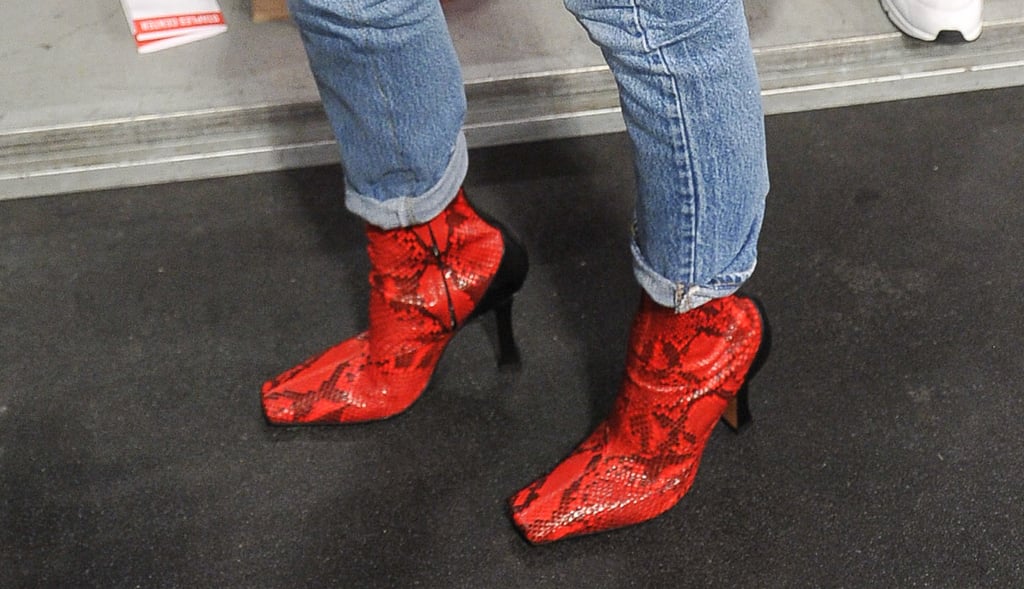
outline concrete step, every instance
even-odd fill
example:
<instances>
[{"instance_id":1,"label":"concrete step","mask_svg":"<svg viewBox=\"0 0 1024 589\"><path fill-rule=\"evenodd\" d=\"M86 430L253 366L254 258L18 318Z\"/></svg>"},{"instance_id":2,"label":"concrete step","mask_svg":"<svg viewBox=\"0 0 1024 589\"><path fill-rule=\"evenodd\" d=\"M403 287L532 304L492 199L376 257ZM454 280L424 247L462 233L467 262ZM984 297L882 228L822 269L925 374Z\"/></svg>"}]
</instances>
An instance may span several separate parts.
<instances>
[{"instance_id":1,"label":"concrete step","mask_svg":"<svg viewBox=\"0 0 1024 589\"><path fill-rule=\"evenodd\" d=\"M29 17L8 7L0 7L0 17L17 24L12 35L0 40L0 101L0 198L14 198L240 174L337 162L337 151L313 85L297 33L291 22L251 24L244 0L221 0L230 24L227 35L145 56L136 54L119 7L97 0L82 0L82 10L71 10L58 0L40 0L40 10ZM981 38L971 43L925 43L906 38L893 29L874 0L792 0L781 7L763 0L748 0L747 9L767 113L774 114L1010 86L1024 85L1024 4L1016 0L988 0L985 29ZM619 131L623 129L614 83L602 57L558 0L452 0L446 4L452 33L463 64L469 108L465 129L471 146L476 147Z\"/></svg>"}]
</instances>

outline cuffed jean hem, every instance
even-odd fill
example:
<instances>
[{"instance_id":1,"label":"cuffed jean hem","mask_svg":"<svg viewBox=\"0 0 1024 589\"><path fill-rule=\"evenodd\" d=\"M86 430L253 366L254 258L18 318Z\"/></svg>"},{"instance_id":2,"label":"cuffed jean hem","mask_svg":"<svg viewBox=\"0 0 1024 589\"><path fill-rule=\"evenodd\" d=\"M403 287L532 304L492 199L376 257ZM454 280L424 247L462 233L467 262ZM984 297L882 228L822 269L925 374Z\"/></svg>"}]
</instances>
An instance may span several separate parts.
<instances>
[{"instance_id":1,"label":"cuffed jean hem","mask_svg":"<svg viewBox=\"0 0 1024 589\"><path fill-rule=\"evenodd\" d=\"M392 197L386 200L377 200L361 194L346 182L345 204L349 210L371 224L386 230L421 224L429 221L442 212L454 199L462 185L468 170L468 153L465 135L460 131L457 137L454 149L448 164L439 181L422 194L416 195Z\"/></svg>"},{"instance_id":2,"label":"cuffed jean hem","mask_svg":"<svg viewBox=\"0 0 1024 589\"><path fill-rule=\"evenodd\" d=\"M709 285L698 285L673 282L656 272L644 259L635 240L631 246L634 274L641 287L657 304L674 309L676 313L683 313L698 307L712 300L728 296L736 292L754 272L754 266L744 272L718 276Z\"/></svg>"}]
</instances>

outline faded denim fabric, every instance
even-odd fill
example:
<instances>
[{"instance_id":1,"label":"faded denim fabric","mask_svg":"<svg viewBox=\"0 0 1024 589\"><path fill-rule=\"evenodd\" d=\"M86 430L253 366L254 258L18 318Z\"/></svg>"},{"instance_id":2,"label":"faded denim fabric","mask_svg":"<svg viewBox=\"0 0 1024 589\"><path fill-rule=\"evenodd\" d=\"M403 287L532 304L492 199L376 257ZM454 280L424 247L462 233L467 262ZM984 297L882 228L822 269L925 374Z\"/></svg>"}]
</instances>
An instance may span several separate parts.
<instances>
[{"instance_id":1,"label":"faded denim fabric","mask_svg":"<svg viewBox=\"0 0 1024 589\"><path fill-rule=\"evenodd\" d=\"M454 199L467 171L468 163L465 141L461 133L466 107L461 71L440 5L436 0L289 0L289 9L300 30L322 101L338 142L345 171L347 208L374 225L387 229L430 221Z\"/></svg>"},{"instance_id":2,"label":"faded denim fabric","mask_svg":"<svg viewBox=\"0 0 1024 589\"><path fill-rule=\"evenodd\" d=\"M636 278L656 302L682 312L737 290L754 270L768 184L760 91L741 0L565 0L566 5L602 50L618 84L625 122L634 147L638 193L632 250ZM325 106L341 146L346 173L348 209L385 229L430 220L451 201L466 175L467 154L461 131L466 105L458 62L438 2L427 0L290 0L290 7L300 27Z\"/></svg>"},{"instance_id":3,"label":"faded denim fabric","mask_svg":"<svg viewBox=\"0 0 1024 589\"><path fill-rule=\"evenodd\" d=\"M735 291L749 278L756 264L756 245L763 217L768 181L760 90L741 0L565 0L566 7L576 16L602 50L618 84L627 129L634 146L638 192L633 250L635 275L643 288L658 302L682 312Z\"/></svg>"}]
</instances>

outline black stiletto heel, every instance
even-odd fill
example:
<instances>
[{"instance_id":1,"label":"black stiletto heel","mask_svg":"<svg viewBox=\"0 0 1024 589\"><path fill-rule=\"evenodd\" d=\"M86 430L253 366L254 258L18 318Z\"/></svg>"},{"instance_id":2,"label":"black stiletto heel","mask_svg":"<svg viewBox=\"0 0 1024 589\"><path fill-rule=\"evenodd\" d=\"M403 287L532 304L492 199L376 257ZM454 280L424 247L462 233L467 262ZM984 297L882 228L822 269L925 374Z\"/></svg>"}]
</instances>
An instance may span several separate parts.
<instances>
[{"instance_id":1,"label":"black stiletto heel","mask_svg":"<svg viewBox=\"0 0 1024 589\"><path fill-rule=\"evenodd\" d=\"M738 433L750 425L752 418L749 407L749 394L747 385L745 383L740 389L735 397L730 400L724 413L722 419L732 428L734 432Z\"/></svg>"},{"instance_id":2,"label":"black stiletto heel","mask_svg":"<svg viewBox=\"0 0 1024 589\"><path fill-rule=\"evenodd\" d=\"M745 378L744 383L735 396L730 400L724 413L721 418L735 433L739 433L748 427L752 421L752 417L749 406L749 383L765 364L771 348L771 331L763 305L757 298L749 297L756 305L762 324L762 339L754 360Z\"/></svg>"},{"instance_id":3,"label":"black stiletto heel","mask_svg":"<svg viewBox=\"0 0 1024 589\"><path fill-rule=\"evenodd\" d=\"M494 311L496 320L498 343L498 366L500 370L516 369L522 364L519 350L514 339L511 310L514 296L523 285L529 268L528 255L518 239L513 236L502 224L481 214L483 218L499 229L502 233L505 249L500 265L493 280L477 307L467 320L472 320L490 311Z\"/></svg>"},{"instance_id":4,"label":"black stiletto heel","mask_svg":"<svg viewBox=\"0 0 1024 589\"><path fill-rule=\"evenodd\" d=\"M498 356L498 367L503 370L518 368L521 364L520 352L515 341L512 323L512 303L514 299L510 297L495 307L495 313L499 351Z\"/></svg>"}]
</instances>

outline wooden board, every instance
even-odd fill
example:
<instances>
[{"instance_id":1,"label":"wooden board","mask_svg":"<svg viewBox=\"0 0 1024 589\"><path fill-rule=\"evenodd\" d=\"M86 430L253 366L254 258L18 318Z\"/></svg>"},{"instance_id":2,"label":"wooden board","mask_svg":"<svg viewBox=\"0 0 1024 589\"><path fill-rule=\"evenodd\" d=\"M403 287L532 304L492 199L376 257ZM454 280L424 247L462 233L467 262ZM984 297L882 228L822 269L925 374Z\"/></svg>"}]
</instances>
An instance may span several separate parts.
<instances>
[{"instance_id":1,"label":"wooden board","mask_svg":"<svg viewBox=\"0 0 1024 589\"><path fill-rule=\"evenodd\" d=\"M255 22L264 22L268 21L288 18L289 14L286 4L286 0L252 0L252 20Z\"/></svg>"}]
</instances>

